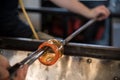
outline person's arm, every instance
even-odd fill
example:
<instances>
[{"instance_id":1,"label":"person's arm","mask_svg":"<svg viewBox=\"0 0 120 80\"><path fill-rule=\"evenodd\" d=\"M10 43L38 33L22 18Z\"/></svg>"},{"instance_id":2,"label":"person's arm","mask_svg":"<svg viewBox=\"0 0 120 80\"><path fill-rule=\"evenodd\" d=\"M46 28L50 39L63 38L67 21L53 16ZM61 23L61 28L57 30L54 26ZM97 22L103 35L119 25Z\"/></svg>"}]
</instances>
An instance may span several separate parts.
<instances>
[{"instance_id":1,"label":"person's arm","mask_svg":"<svg viewBox=\"0 0 120 80\"><path fill-rule=\"evenodd\" d=\"M4 56L0 55L0 80L8 80L9 76L9 73L7 69L10 65L9 66L9 62Z\"/></svg>"},{"instance_id":2,"label":"person's arm","mask_svg":"<svg viewBox=\"0 0 120 80\"><path fill-rule=\"evenodd\" d=\"M65 8L73 12L81 15L87 18L91 19L92 18L96 18L99 14L103 14L103 16L99 19L102 20L108 17L110 13L108 9L104 6L103 5L101 6L96 7L92 9L90 9L83 4L77 0L49 0L51 1L57 5L61 7Z\"/></svg>"}]
</instances>

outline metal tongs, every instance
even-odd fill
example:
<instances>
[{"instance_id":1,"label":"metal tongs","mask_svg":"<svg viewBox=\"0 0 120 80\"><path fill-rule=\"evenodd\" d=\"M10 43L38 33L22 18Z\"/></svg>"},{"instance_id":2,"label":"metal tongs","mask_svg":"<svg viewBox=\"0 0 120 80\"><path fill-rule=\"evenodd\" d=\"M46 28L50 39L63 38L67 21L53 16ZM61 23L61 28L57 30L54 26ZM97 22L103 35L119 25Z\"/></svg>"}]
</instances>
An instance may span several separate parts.
<instances>
[{"instance_id":1,"label":"metal tongs","mask_svg":"<svg viewBox=\"0 0 120 80\"><path fill-rule=\"evenodd\" d=\"M21 62L17 63L11 67L10 66L9 71L10 75L13 75L17 70L18 69L24 65L26 65L24 64L30 65L37 59L46 51L48 50L48 47L46 47L42 49L39 49L33 52L29 55L23 60Z\"/></svg>"},{"instance_id":2,"label":"metal tongs","mask_svg":"<svg viewBox=\"0 0 120 80\"><path fill-rule=\"evenodd\" d=\"M30 65L36 60L45 52L50 48L48 47L46 47L42 49L38 49L30 54L30 55L23 60L21 62L17 63L11 67L10 66L9 71L10 75L13 75L17 70L18 69L24 65L26 64ZM63 47L65 45L72 39L81 32L92 24L97 20L95 19L91 19L93 20L90 20L85 24L78 29L70 35L65 39L61 41L63 43Z\"/></svg>"}]
</instances>

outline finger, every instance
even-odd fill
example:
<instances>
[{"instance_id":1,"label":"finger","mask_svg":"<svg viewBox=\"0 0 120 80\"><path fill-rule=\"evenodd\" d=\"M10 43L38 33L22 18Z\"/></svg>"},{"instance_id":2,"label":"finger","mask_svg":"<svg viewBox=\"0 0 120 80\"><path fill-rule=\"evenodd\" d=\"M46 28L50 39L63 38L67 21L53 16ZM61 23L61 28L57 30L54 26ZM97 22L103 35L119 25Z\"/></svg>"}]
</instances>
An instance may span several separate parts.
<instances>
[{"instance_id":1,"label":"finger","mask_svg":"<svg viewBox=\"0 0 120 80\"><path fill-rule=\"evenodd\" d=\"M7 69L10 65L9 64L9 60L8 62L7 58L3 57L5 56L0 55L0 66L1 66Z\"/></svg>"},{"instance_id":2,"label":"finger","mask_svg":"<svg viewBox=\"0 0 120 80\"><path fill-rule=\"evenodd\" d=\"M103 20L107 17L101 17L97 19L100 21Z\"/></svg>"},{"instance_id":3,"label":"finger","mask_svg":"<svg viewBox=\"0 0 120 80\"><path fill-rule=\"evenodd\" d=\"M110 15L110 11L107 7L103 6L104 9L108 15Z\"/></svg>"},{"instance_id":4,"label":"finger","mask_svg":"<svg viewBox=\"0 0 120 80\"><path fill-rule=\"evenodd\" d=\"M110 12L108 8L104 6L102 6L101 9L103 12L106 18L107 17L110 15Z\"/></svg>"},{"instance_id":5,"label":"finger","mask_svg":"<svg viewBox=\"0 0 120 80\"><path fill-rule=\"evenodd\" d=\"M22 65L24 66L20 69L24 70L22 71L24 76L26 76L28 68L28 65Z\"/></svg>"},{"instance_id":6,"label":"finger","mask_svg":"<svg viewBox=\"0 0 120 80\"><path fill-rule=\"evenodd\" d=\"M102 20L108 18L109 14L110 13L108 13L104 10L100 12L99 13L99 14L103 14L99 17L98 16L98 20Z\"/></svg>"},{"instance_id":7,"label":"finger","mask_svg":"<svg viewBox=\"0 0 120 80\"><path fill-rule=\"evenodd\" d=\"M24 65L24 66L18 69L16 73L16 75L13 80L25 80L28 68L28 65Z\"/></svg>"}]
</instances>

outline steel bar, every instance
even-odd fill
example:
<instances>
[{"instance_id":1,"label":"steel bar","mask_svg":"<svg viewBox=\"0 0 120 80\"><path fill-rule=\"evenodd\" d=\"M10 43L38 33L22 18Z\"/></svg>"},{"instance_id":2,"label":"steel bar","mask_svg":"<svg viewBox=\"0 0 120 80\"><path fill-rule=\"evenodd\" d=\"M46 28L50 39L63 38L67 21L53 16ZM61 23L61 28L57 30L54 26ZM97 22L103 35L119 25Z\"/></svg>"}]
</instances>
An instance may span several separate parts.
<instances>
[{"instance_id":1,"label":"steel bar","mask_svg":"<svg viewBox=\"0 0 120 80\"><path fill-rule=\"evenodd\" d=\"M92 24L96 21L95 19L91 19L91 20L86 23L86 24L82 26L74 32L69 36L63 40L63 45L67 44L68 42L76 36L81 32Z\"/></svg>"},{"instance_id":2,"label":"steel bar","mask_svg":"<svg viewBox=\"0 0 120 80\"><path fill-rule=\"evenodd\" d=\"M72 13L69 11L65 9L61 8L53 8L47 7L43 7L41 8L26 8L26 11L29 12L39 13L46 14L52 14L63 15L68 16L75 15L77 14ZM20 7L18 10L21 11L22 11Z\"/></svg>"},{"instance_id":3,"label":"steel bar","mask_svg":"<svg viewBox=\"0 0 120 80\"><path fill-rule=\"evenodd\" d=\"M98 45L82 44L74 43L70 43L64 48L66 48L65 51L65 55L77 56L88 57L96 58L103 59L120 60L120 48L116 48L111 46L104 46Z\"/></svg>"},{"instance_id":4,"label":"steel bar","mask_svg":"<svg viewBox=\"0 0 120 80\"><path fill-rule=\"evenodd\" d=\"M10 78L12 79L12 75L13 77L15 73L17 69L18 69L24 65L26 64L30 65L35 61L47 50L48 50L48 47L43 48L41 51L41 49L37 49L37 50L33 52L27 57L20 62L17 63L8 69L8 70L10 74Z\"/></svg>"},{"instance_id":5,"label":"steel bar","mask_svg":"<svg viewBox=\"0 0 120 80\"><path fill-rule=\"evenodd\" d=\"M72 13L69 11L65 9L61 8L54 8L46 7L42 7L40 8L26 8L26 11L29 12L39 13L46 14L58 14L62 15L60 14L68 16L75 15L77 14ZM113 12L111 11L110 17L120 17L120 13L119 12L115 13L117 12ZM18 10L21 11L22 11L20 7Z\"/></svg>"},{"instance_id":6,"label":"steel bar","mask_svg":"<svg viewBox=\"0 0 120 80\"><path fill-rule=\"evenodd\" d=\"M107 59L116 60L120 60L120 48L118 48L110 46L94 45L89 44L75 43L68 43L64 48L65 52L64 50L64 55L73 56L89 57L97 58L102 59ZM44 40L38 40L23 38L0 38L0 48L3 49L9 49L16 50L31 51L35 51L42 42L44 42Z\"/></svg>"}]
</instances>

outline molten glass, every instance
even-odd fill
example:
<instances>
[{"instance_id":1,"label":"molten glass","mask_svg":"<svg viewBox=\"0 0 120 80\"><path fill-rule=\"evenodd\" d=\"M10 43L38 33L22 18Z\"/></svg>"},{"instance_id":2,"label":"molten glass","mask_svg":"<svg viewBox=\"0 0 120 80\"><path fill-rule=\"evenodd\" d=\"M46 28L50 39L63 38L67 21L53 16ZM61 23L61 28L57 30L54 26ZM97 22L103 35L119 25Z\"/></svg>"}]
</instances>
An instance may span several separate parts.
<instances>
[{"instance_id":1,"label":"molten glass","mask_svg":"<svg viewBox=\"0 0 120 80\"><path fill-rule=\"evenodd\" d=\"M52 39L48 40L48 41L41 44L38 48L38 49L42 49L46 47L50 47L49 48L45 53L44 51L44 54L39 57L39 61L43 64L49 66L55 64L58 59L62 56L63 50L63 46L61 42L55 39Z\"/></svg>"}]
</instances>

